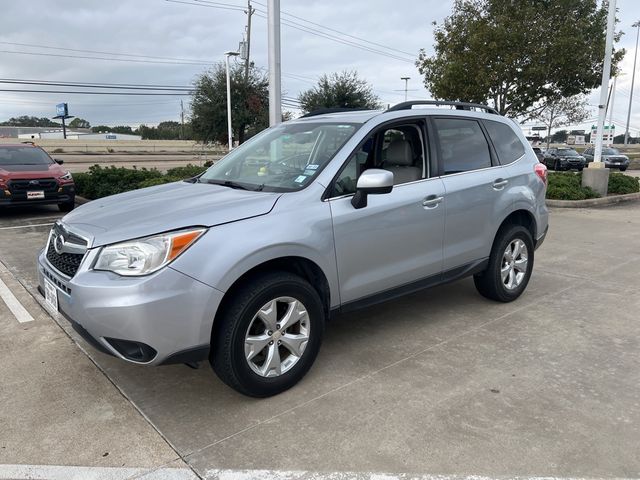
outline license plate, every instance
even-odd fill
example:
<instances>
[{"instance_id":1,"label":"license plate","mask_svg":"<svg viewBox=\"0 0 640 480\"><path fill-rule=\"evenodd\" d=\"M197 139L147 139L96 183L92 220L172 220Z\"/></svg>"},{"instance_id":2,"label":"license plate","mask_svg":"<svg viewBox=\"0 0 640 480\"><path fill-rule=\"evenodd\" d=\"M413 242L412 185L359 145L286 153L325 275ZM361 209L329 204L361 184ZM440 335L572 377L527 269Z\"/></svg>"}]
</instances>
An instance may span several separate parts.
<instances>
[{"instance_id":1,"label":"license plate","mask_svg":"<svg viewBox=\"0 0 640 480\"><path fill-rule=\"evenodd\" d=\"M44 191L28 191L27 194L27 199L43 199L45 198L45 194Z\"/></svg>"},{"instance_id":2,"label":"license plate","mask_svg":"<svg viewBox=\"0 0 640 480\"><path fill-rule=\"evenodd\" d=\"M44 277L45 302L51 311L56 312L58 311L58 303L57 290L55 286L52 282L45 278Z\"/></svg>"}]
</instances>

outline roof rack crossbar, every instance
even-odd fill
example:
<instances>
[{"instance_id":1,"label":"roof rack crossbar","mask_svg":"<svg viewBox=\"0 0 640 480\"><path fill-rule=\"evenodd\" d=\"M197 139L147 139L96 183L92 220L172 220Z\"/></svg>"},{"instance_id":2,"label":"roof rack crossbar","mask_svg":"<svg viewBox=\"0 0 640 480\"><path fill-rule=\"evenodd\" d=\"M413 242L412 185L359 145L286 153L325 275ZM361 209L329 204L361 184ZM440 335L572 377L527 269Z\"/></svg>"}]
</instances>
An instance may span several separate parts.
<instances>
[{"instance_id":1,"label":"roof rack crossbar","mask_svg":"<svg viewBox=\"0 0 640 480\"><path fill-rule=\"evenodd\" d=\"M447 106L453 106L460 110L470 110L473 108L482 110L492 114L501 115L498 111L488 106L480 104L464 102L440 100L416 100L414 101L410 101L402 102L386 110L388 112L403 110L408 110L417 105Z\"/></svg>"},{"instance_id":2,"label":"roof rack crossbar","mask_svg":"<svg viewBox=\"0 0 640 480\"><path fill-rule=\"evenodd\" d=\"M347 112L351 112L364 111L369 110L365 108L353 108L333 107L328 108L321 108L307 113L299 118L306 118L326 114Z\"/></svg>"}]
</instances>

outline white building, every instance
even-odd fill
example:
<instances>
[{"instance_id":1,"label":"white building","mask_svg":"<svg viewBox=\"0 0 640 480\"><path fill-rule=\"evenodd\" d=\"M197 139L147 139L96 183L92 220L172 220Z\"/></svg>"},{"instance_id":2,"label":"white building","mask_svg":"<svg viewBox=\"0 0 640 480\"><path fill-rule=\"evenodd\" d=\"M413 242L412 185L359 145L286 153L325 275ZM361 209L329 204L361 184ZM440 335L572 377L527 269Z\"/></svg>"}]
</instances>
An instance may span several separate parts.
<instances>
[{"instance_id":1,"label":"white building","mask_svg":"<svg viewBox=\"0 0 640 480\"><path fill-rule=\"evenodd\" d=\"M114 133L91 133L79 131L67 130L67 139L80 140L124 140L137 141L142 139L142 136L137 135ZM31 140L38 139L64 139L62 130L52 130L50 131L29 133L17 135L19 139Z\"/></svg>"}]
</instances>

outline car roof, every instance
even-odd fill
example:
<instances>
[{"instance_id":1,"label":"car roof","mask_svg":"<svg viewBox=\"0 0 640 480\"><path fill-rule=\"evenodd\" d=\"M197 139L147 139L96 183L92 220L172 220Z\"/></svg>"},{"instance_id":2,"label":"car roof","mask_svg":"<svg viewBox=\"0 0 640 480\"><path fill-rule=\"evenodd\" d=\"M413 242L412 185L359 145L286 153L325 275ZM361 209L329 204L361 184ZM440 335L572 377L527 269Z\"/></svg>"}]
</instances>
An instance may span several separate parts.
<instances>
[{"instance_id":1,"label":"car roof","mask_svg":"<svg viewBox=\"0 0 640 480\"><path fill-rule=\"evenodd\" d=\"M512 122L509 118L493 113L489 113L470 110L465 110L450 108L446 106L440 107L427 107L389 111L387 110L357 110L342 112L332 112L315 114L310 116L305 116L291 120L286 123L312 123L320 121L324 123L358 123L362 124L374 118L387 119L391 120L429 115L446 115L477 118L499 121L506 123Z\"/></svg>"}]
</instances>

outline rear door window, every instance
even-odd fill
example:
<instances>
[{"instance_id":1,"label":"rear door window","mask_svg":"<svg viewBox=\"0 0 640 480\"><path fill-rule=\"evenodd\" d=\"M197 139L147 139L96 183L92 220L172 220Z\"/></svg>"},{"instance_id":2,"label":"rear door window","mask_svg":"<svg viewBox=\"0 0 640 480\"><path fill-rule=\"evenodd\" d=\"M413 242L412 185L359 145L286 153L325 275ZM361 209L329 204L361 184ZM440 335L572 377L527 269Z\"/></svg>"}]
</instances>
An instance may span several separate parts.
<instances>
[{"instance_id":1,"label":"rear door window","mask_svg":"<svg viewBox=\"0 0 640 480\"><path fill-rule=\"evenodd\" d=\"M476 170L492 166L491 157L488 143L479 123L475 120L447 118L434 118L433 122L439 144L441 168L444 175Z\"/></svg>"},{"instance_id":2,"label":"rear door window","mask_svg":"<svg viewBox=\"0 0 640 480\"><path fill-rule=\"evenodd\" d=\"M519 138L510 126L500 122L490 121L484 121L484 123L499 160L502 165L510 164L524 155L525 149Z\"/></svg>"}]
</instances>

